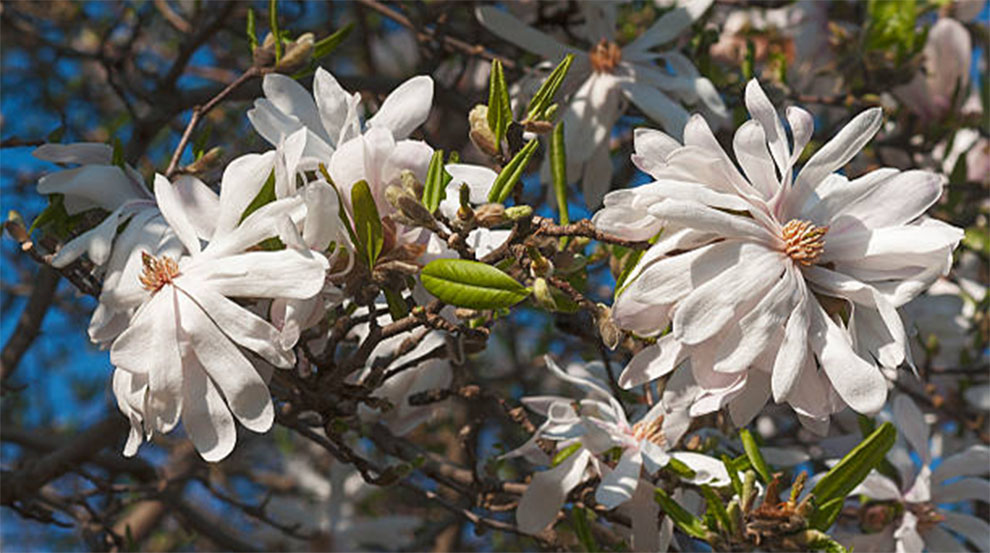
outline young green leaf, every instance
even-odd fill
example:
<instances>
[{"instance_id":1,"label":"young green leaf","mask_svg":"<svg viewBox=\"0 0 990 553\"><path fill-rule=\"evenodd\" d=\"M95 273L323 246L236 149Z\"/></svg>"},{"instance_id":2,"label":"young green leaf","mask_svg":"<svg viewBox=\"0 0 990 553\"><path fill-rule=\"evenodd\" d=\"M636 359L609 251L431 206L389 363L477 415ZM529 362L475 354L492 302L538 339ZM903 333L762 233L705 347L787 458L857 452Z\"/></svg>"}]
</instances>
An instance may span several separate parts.
<instances>
[{"instance_id":1,"label":"young green leaf","mask_svg":"<svg viewBox=\"0 0 990 553\"><path fill-rule=\"evenodd\" d=\"M745 452L753 468L767 485L772 479L769 469L763 457L755 440L749 431L745 428L740 430L740 437Z\"/></svg>"},{"instance_id":2,"label":"young green leaf","mask_svg":"<svg viewBox=\"0 0 990 553\"><path fill-rule=\"evenodd\" d=\"M496 58L491 64L487 118L488 126L495 136L496 144L501 144L509 124L513 120L507 85L505 80L501 62Z\"/></svg>"},{"instance_id":3,"label":"young green leaf","mask_svg":"<svg viewBox=\"0 0 990 553\"><path fill-rule=\"evenodd\" d=\"M527 167L538 146L538 139L534 138L522 148L502 170L496 178L490 191L488 201L495 203L504 203Z\"/></svg>"},{"instance_id":4,"label":"young green leaf","mask_svg":"<svg viewBox=\"0 0 990 553\"><path fill-rule=\"evenodd\" d=\"M845 502L845 497L835 497L831 500L819 505L809 518L809 525L813 528L825 531L833 524L839 515Z\"/></svg>"},{"instance_id":5,"label":"young green leaf","mask_svg":"<svg viewBox=\"0 0 990 553\"><path fill-rule=\"evenodd\" d=\"M551 462L551 467L555 467L574 454L582 447L582 443L575 443L557 452L554 456Z\"/></svg>"},{"instance_id":6,"label":"young green leaf","mask_svg":"<svg viewBox=\"0 0 990 553\"><path fill-rule=\"evenodd\" d=\"M726 469L730 479L732 487L736 495L742 496L742 483L739 478L738 474L738 470L732 460L726 455L724 454L720 457Z\"/></svg>"},{"instance_id":7,"label":"young green leaf","mask_svg":"<svg viewBox=\"0 0 990 553\"><path fill-rule=\"evenodd\" d=\"M423 268L420 277L425 288L432 294L447 304L475 309L490 309L507 308L523 300L530 294L529 290L504 272L486 264L474 261L457 259L439 259L431 262Z\"/></svg>"},{"instance_id":8,"label":"young green leaf","mask_svg":"<svg viewBox=\"0 0 990 553\"><path fill-rule=\"evenodd\" d=\"M443 150L435 150L430 162L423 191L422 202L430 213L435 212L440 203L445 197L445 189L444 174Z\"/></svg>"},{"instance_id":9,"label":"young green leaf","mask_svg":"<svg viewBox=\"0 0 990 553\"><path fill-rule=\"evenodd\" d=\"M246 30L246 34L249 42L250 50L253 53L258 44L256 32L256 24L254 10L249 7L247 13Z\"/></svg>"},{"instance_id":10,"label":"young green leaf","mask_svg":"<svg viewBox=\"0 0 990 553\"><path fill-rule=\"evenodd\" d=\"M274 170L269 175L263 186L245 209L240 218L241 223L252 213L261 207L276 200L274 188L275 180Z\"/></svg>"},{"instance_id":11,"label":"young green leaf","mask_svg":"<svg viewBox=\"0 0 990 553\"><path fill-rule=\"evenodd\" d=\"M402 318L409 314L409 308L402 296L401 293L386 287L383 291L390 314L393 320L397 320Z\"/></svg>"},{"instance_id":12,"label":"young green leaf","mask_svg":"<svg viewBox=\"0 0 990 553\"><path fill-rule=\"evenodd\" d=\"M670 457L669 461L665 468L681 477L689 479L696 477L696 472L683 462L674 457Z\"/></svg>"},{"instance_id":13,"label":"young green leaf","mask_svg":"<svg viewBox=\"0 0 990 553\"><path fill-rule=\"evenodd\" d=\"M560 225L566 225L570 223L567 194L566 151L564 143L564 123L560 122L555 127L551 136L549 152L551 163L552 182L559 213ZM567 236L560 240L560 249L566 246Z\"/></svg>"},{"instance_id":14,"label":"young green leaf","mask_svg":"<svg viewBox=\"0 0 990 553\"><path fill-rule=\"evenodd\" d=\"M700 489L707 503L708 512L712 514L722 529L727 533L731 532L733 526L727 512L722 498L715 493L709 485L701 485Z\"/></svg>"},{"instance_id":15,"label":"young green leaf","mask_svg":"<svg viewBox=\"0 0 990 553\"><path fill-rule=\"evenodd\" d=\"M821 478L812 491L816 500L819 505L824 505L835 499L840 498L844 499L852 490L864 480L870 471L878 465L895 442L896 436L896 430L890 422L885 422L875 430Z\"/></svg>"},{"instance_id":16,"label":"young green leaf","mask_svg":"<svg viewBox=\"0 0 990 553\"><path fill-rule=\"evenodd\" d=\"M313 60L318 60L333 52L342 41L347 38L354 28L354 23L352 22L339 29L330 35L320 40L314 44L313 55Z\"/></svg>"},{"instance_id":17,"label":"young green leaf","mask_svg":"<svg viewBox=\"0 0 990 553\"><path fill-rule=\"evenodd\" d=\"M557 66L547 78L533 97L528 106L526 118L531 121L547 119L547 110L550 106L556 93L559 89L565 78L574 57L572 54L568 54Z\"/></svg>"},{"instance_id":18,"label":"young green leaf","mask_svg":"<svg viewBox=\"0 0 990 553\"><path fill-rule=\"evenodd\" d=\"M699 518L688 511L681 506L668 495L662 488L656 487L655 490L654 498L663 510L683 532L692 537L707 541L710 536L710 532Z\"/></svg>"},{"instance_id":19,"label":"young green leaf","mask_svg":"<svg viewBox=\"0 0 990 553\"><path fill-rule=\"evenodd\" d=\"M359 249L368 264L369 268L373 268L383 247L384 241L384 233L379 213L373 196L367 181L361 179L351 189L352 210L354 217L355 231Z\"/></svg>"},{"instance_id":20,"label":"young green leaf","mask_svg":"<svg viewBox=\"0 0 990 553\"><path fill-rule=\"evenodd\" d=\"M281 34L278 25L277 4L277 0L269 0L269 17L270 31L275 40L274 39L275 53L275 61L276 65L281 61L282 53L282 45Z\"/></svg>"},{"instance_id":21,"label":"young green leaf","mask_svg":"<svg viewBox=\"0 0 990 553\"><path fill-rule=\"evenodd\" d=\"M589 520L589 515L594 517L594 514L584 507L575 506L572 510L571 517L572 523L576 536L586 552L591 553L597 552L598 548L591 531Z\"/></svg>"}]
</instances>

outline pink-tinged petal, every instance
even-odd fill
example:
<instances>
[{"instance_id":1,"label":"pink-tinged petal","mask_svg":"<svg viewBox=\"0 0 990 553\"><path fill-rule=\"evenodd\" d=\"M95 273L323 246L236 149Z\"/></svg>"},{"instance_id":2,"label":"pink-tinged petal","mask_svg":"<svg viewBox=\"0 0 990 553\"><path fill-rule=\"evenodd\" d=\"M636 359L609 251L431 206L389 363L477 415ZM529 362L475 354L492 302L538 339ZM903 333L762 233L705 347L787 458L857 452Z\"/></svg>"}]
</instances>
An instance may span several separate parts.
<instances>
[{"instance_id":1,"label":"pink-tinged petal","mask_svg":"<svg viewBox=\"0 0 990 553\"><path fill-rule=\"evenodd\" d=\"M929 427L925 420L922 412L909 396L900 393L893 401L893 411L894 419L900 432L921 458L923 465L928 465L931 460L929 445Z\"/></svg>"},{"instance_id":2,"label":"pink-tinged petal","mask_svg":"<svg viewBox=\"0 0 990 553\"><path fill-rule=\"evenodd\" d=\"M648 214L646 209L635 209L630 204L617 203L632 200L631 190L618 190L609 193L604 198L605 206L594 214L592 221L596 228L608 233L631 240L647 240L659 233L662 228L661 223ZM609 206L610 200L615 203Z\"/></svg>"},{"instance_id":3,"label":"pink-tinged petal","mask_svg":"<svg viewBox=\"0 0 990 553\"><path fill-rule=\"evenodd\" d=\"M610 510L615 508L631 499L639 482L639 478L642 467L642 456L638 448L627 448L623 453L616 467L611 471L605 474L595 493L595 499L597 503Z\"/></svg>"},{"instance_id":4,"label":"pink-tinged petal","mask_svg":"<svg viewBox=\"0 0 990 553\"><path fill-rule=\"evenodd\" d=\"M917 529L917 517L910 511L906 511L903 515L901 523L894 533L894 537L896 541L896 545L895 549L896 553L921 553L925 546L924 541Z\"/></svg>"},{"instance_id":5,"label":"pink-tinged petal","mask_svg":"<svg viewBox=\"0 0 990 553\"><path fill-rule=\"evenodd\" d=\"M949 109L957 88L964 94L967 90L972 56L972 44L969 32L961 23L951 18L942 17L934 24L929 31L924 49L925 63L928 73L928 80L935 105L943 113Z\"/></svg>"},{"instance_id":6,"label":"pink-tinged petal","mask_svg":"<svg viewBox=\"0 0 990 553\"><path fill-rule=\"evenodd\" d=\"M932 491L932 501L936 503L952 503L961 501L978 500L986 503L990 502L990 481L984 478L962 478L936 488Z\"/></svg>"},{"instance_id":7,"label":"pink-tinged petal","mask_svg":"<svg viewBox=\"0 0 990 553\"><path fill-rule=\"evenodd\" d=\"M734 317L736 306L758 296L763 292L784 272L785 266L779 253L759 245L742 242L727 251L739 263L696 288L683 300L679 303L673 317L673 333L678 340L687 345L699 344L721 331Z\"/></svg>"},{"instance_id":8,"label":"pink-tinged petal","mask_svg":"<svg viewBox=\"0 0 990 553\"><path fill-rule=\"evenodd\" d=\"M959 513L951 511L942 511L938 512L945 518L942 526L960 534L966 538L970 543L978 548L986 548L988 543L990 543L990 525L986 521L967 514Z\"/></svg>"},{"instance_id":9,"label":"pink-tinged petal","mask_svg":"<svg viewBox=\"0 0 990 553\"><path fill-rule=\"evenodd\" d=\"M770 101L756 79L751 79L747 84L745 92L745 104L750 114L763 128L770 154L781 174L785 174L789 166L790 153L784 128L776 109Z\"/></svg>"},{"instance_id":10,"label":"pink-tinged petal","mask_svg":"<svg viewBox=\"0 0 990 553\"><path fill-rule=\"evenodd\" d=\"M923 533L923 537L926 545L929 551L941 553L966 553L968 550L962 542L938 526L934 526L926 529Z\"/></svg>"},{"instance_id":11,"label":"pink-tinged petal","mask_svg":"<svg viewBox=\"0 0 990 553\"><path fill-rule=\"evenodd\" d=\"M548 369L557 377L576 386L580 389L590 394L594 394L602 398L606 398L613 399L611 393L606 390L603 383L589 377L582 377L573 375L561 368L554 360L551 356L547 355L544 358Z\"/></svg>"},{"instance_id":12,"label":"pink-tinged petal","mask_svg":"<svg viewBox=\"0 0 990 553\"><path fill-rule=\"evenodd\" d=\"M526 50L544 57L556 63L569 53L587 55L561 44L548 35L530 27L515 17L506 12L490 6L485 6L476 9L475 14L480 23L494 34Z\"/></svg>"},{"instance_id":13,"label":"pink-tinged petal","mask_svg":"<svg viewBox=\"0 0 990 553\"><path fill-rule=\"evenodd\" d=\"M266 432L274 422L274 411L268 387L255 368L195 301L184 293L179 293L178 298L180 305L182 329L187 337L191 350L209 377L223 395L233 415L247 428L256 432Z\"/></svg>"},{"instance_id":14,"label":"pink-tinged petal","mask_svg":"<svg viewBox=\"0 0 990 553\"><path fill-rule=\"evenodd\" d=\"M623 311L622 302L629 300L642 305L669 305L689 294L693 287L704 282L713 277L716 271L707 271L713 262L720 261L718 269L723 269L729 267L729 261L722 254L724 247L717 244L703 247L662 259L645 267L619 296L614 307L613 313Z\"/></svg>"},{"instance_id":15,"label":"pink-tinged petal","mask_svg":"<svg viewBox=\"0 0 990 553\"><path fill-rule=\"evenodd\" d=\"M645 348L633 357L620 376L618 382L622 388L627 389L653 381L673 371L687 356L680 343L673 338L672 334L667 334L659 339L657 343Z\"/></svg>"},{"instance_id":16,"label":"pink-tinged petal","mask_svg":"<svg viewBox=\"0 0 990 553\"><path fill-rule=\"evenodd\" d=\"M775 248L781 239L750 218L726 213L698 203L681 200L665 200L652 206L647 210L650 214L666 224L687 227L695 230L716 233L725 237L747 239L764 245L769 248Z\"/></svg>"},{"instance_id":17,"label":"pink-tinged petal","mask_svg":"<svg viewBox=\"0 0 990 553\"><path fill-rule=\"evenodd\" d=\"M860 357L853 351L848 335L834 322L817 302L813 302L811 309L811 323L810 342L826 375L841 398L854 410L863 414L869 415L880 411L885 403L887 394L887 382L878 368Z\"/></svg>"},{"instance_id":18,"label":"pink-tinged petal","mask_svg":"<svg viewBox=\"0 0 990 553\"><path fill-rule=\"evenodd\" d=\"M783 212L788 219L797 217L803 210L805 202L814 195L819 184L830 174L841 168L859 152L873 137L879 129L883 119L882 108L871 108L858 115L837 134L814 154L804 166L796 178L794 186L786 197Z\"/></svg>"},{"instance_id":19,"label":"pink-tinged petal","mask_svg":"<svg viewBox=\"0 0 990 553\"><path fill-rule=\"evenodd\" d=\"M44 176L38 181L37 192L42 195L53 194L64 194L64 208L71 215L96 207L111 211L116 209L129 200L148 199L150 195L129 178L125 172L118 167L109 165L89 165L78 168L59 171Z\"/></svg>"},{"instance_id":20,"label":"pink-tinged petal","mask_svg":"<svg viewBox=\"0 0 990 553\"><path fill-rule=\"evenodd\" d=\"M786 400L798 381L801 373L805 366L808 353L809 306L810 300L803 281L799 279L797 283L799 290L798 300L791 311L785 324L783 338L772 368L771 388L774 400L779 403Z\"/></svg>"},{"instance_id":21,"label":"pink-tinged petal","mask_svg":"<svg viewBox=\"0 0 990 553\"><path fill-rule=\"evenodd\" d=\"M238 344L256 353L275 366L282 368L291 368L295 363L295 354L290 350L285 350L278 346L280 342L280 331L257 315L216 292L208 286L198 283L183 284L182 289L200 306L229 338Z\"/></svg>"},{"instance_id":22,"label":"pink-tinged petal","mask_svg":"<svg viewBox=\"0 0 990 553\"><path fill-rule=\"evenodd\" d=\"M664 331L669 325L672 306L668 304L660 305L652 305L639 302L632 298L624 295L617 299L612 308L612 319L622 329L643 337L650 337L655 336Z\"/></svg>"},{"instance_id":23,"label":"pink-tinged petal","mask_svg":"<svg viewBox=\"0 0 990 553\"><path fill-rule=\"evenodd\" d=\"M154 187L157 204L163 216L189 253L194 255L200 253L201 249L200 242L195 228L191 221L180 196L168 179L162 175L156 174Z\"/></svg>"},{"instance_id":24,"label":"pink-tinged petal","mask_svg":"<svg viewBox=\"0 0 990 553\"><path fill-rule=\"evenodd\" d=\"M209 379L198 361L191 359L183 384L182 422L187 434L204 460L214 463L223 459L234 449L236 441L236 430L231 413L213 382Z\"/></svg>"},{"instance_id":25,"label":"pink-tinged petal","mask_svg":"<svg viewBox=\"0 0 990 553\"><path fill-rule=\"evenodd\" d=\"M330 138L322 124L319 111L312 95L301 85L290 77L275 73L270 73L264 77L262 87L266 97L277 108L284 113L294 117L323 140L329 142Z\"/></svg>"},{"instance_id":26,"label":"pink-tinged petal","mask_svg":"<svg viewBox=\"0 0 990 553\"><path fill-rule=\"evenodd\" d=\"M830 221L826 221L834 232L842 232L848 229L874 229L906 224L912 222L925 213L928 208L936 202L941 194L945 177L932 172L914 170L900 173L888 179L882 179L853 202L840 207L838 212Z\"/></svg>"},{"instance_id":27,"label":"pink-tinged petal","mask_svg":"<svg viewBox=\"0 0 990 553\"><path fill-rule=\"evenodd\" d=\"M638 188L631 191L638 192L640 196L655 195L657 201L669 199L697 202L714 208L737 211L746 211L751 210L753 206L735 194L728 194L717 191L698 183L663 179L660 179L648 186L652 187L649 191Z\"/></svg>"},{"instance_id":28,"label":"pink-tinged petal","mask_svg":"<svg viewBox=\"0 0 990 553\"><path fill-rule=\"evenodd\" d=\"M932 473L932 485L937 485L945 480L960 476L974 476L987 474L990 470L990 448L983 445L974 445L963 451L944 459Z\"/></svg>"},{"instance_id":29,"label":"pink-tinged petal","mask_svg":"<svg viewBox=\"0 0 990 553\"><path fill-rule=\"evenodd\" d=\"M867 476L849 495L856 495L863 494L874 500L883 501L892 501L901 499L901 492L893 481L874 470L870 472Z\"/></svg>"},{"instance_id":30,"label":"pink-tinged petal","mask_svg":"<svg viewBox=\"0 0 990 553\"><path fill-rule=\"evenodd\" d=\"M172 185L198 237L208 241L213 234L219 214L219 199L216 193L198 178L188 175L180 175Z\"/></svg>"},{"instance_id":31,"label":"pink-tinged petal","mask_svg":"<svg viewBox=\"0 0 990 553\"><path fill-rule=\"evenodd\" d=\"M665 13L635 40L623 49L623 53L630 52L644 52L674 39L684 31L706 11L712 4L714 0L687 0L680 3L672 10Z\"/></svg>"},{"instance_id":32,"label":"pink-tinged petal","mask_svg":"<svg viewBox=\"0 0 990 553\"><path fill-rule=\"evenodd\" d=\"M202 273L197 273L213 290L225 296L234 297L307 299L314 296L322 290L328 264L324 257L292 250L266 252L250 252L223 258L215 267L202 267Z\"/></svg>"},{"instance_id":33,"label":"pink-tinged petal","mask_svg":"<svg viewBox=\"0 0 990 553\"><path fill-rule=\"evenodd\" d=\"M621 81L620 85L629 100L639 108L646 116L660 124L666 133L675 138L683 136L685 127L689 118L689 113L678 103L674 101L656 87L636 81Z\"/></svg>"},{"instance_id":34,"label":"pink-tinged petal","mask_svg":"<svg viewBox=\"0 0 990 553\"><path fill-rule=\"evenodd\" d=\"M88 142L67 144L43 144L31 152L34 157L41 160L62 164L101 165L112 165L113 148L106 143Z\"/></svg>"},{"instance_id":35,"label":"pink-tinged petal","mask_svg":"<svg viewBox=\"0 0 990 553\"><path fill-rule=\"evenodd\" d=\"M526 490L520 499L516 512L516 520L520 530L526 533L537 534L554 521L558 512L563 506L569 492L583 480L586 469L592 453L585 449L581 449L550 470L539 472L534 475Z\"/></svg>"},{"instance_id":36,"label":"pink-tinged petal","mask_svg":"<svg viewBox=\"0 0 990 553\"><path fill-rule=\"evenodd\" d=\"M383 127L391 131L396 140L408 137L413 131L427 120L432 104L434 88L433 80L428 76L414 76L403 83L389 94L375 115L367 123L368 128Z\"/></svg>"},{"instance_id":37,"label":"pink-tinged petal","mask_svg":"<svg viewBox=\"0 0 990 553\"><path fill-rule=\"evenodd\" d=\"M753 119L743 124L736 132L733 139L733 147L736 158L746 175L749 181L765 200L772 198L781 188L774 163L767 148L767 141L762 125Z\"/></svg>"},{"instance_id":38,"label":"pink-tinged petal","mask_svg":"<svg viewBox=\"0 0 990 553\"><path fill-rule=\"evenodd\" d=\"M220 236L228 233L236 227L245 210L257 195L269 177L274 165L276 151L270 151L263 154L248 154L237 158L230 162L224 170L222 178L219 205L216 224L216 234Z\"/></svg>"},{"instance_id":39,"label":"pink-tinged petal","mask_svg":"<svg viewBox=\"0 0 990 553\"><path fill-rule=\"evenodd\" d=\"M744 427L758 414L769 399L771 394L770 385L770 373L757 369L752 369L747 372L746 379L746 384L741 393L734 397L729 403L729 411L733 424L737 427Z\"/></svg>"}]
</instances>

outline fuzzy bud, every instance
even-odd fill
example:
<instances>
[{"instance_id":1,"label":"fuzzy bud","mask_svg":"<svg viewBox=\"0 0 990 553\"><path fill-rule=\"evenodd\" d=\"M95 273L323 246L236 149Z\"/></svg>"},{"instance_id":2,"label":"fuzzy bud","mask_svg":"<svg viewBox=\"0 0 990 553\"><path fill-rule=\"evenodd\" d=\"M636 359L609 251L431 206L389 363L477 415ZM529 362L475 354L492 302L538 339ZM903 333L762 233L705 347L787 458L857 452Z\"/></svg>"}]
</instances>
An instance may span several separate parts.
<instances>
[{"instance_id":1,"label":"fuzzy bud","mask_svg":"<svg viewBox=\"0 0 990 553\"><path fill-rule=\"evenodd\" d=\"M623 333L615 323L612 317L610 308L603 304L597 304L596 323L603 342L610 350L615 350L622 339Z\"/></svg>"},{"instance_id":2,"label":"fuzzy bud","mask_svg":"<svg viewBox=\"0 0 990 553\"><path fill-rule=\"evenodd\" d=\"M254 48L253 55L253 60L255 65L261 67L267 67L275 62L275 37L269 32L265 37L261 45Z\"/></svg>"},{"instance_id":3,"label":"fuzzy bud","mask_svg":"<svg viewBox=\"0 0 990 553\"><path fill-rule=\"evenodd\" d=\"M275 68L277 72L286 73L293 73L301 69L308 64L312 56L315 42L315 36L311 33L305 33L298 38L294 43L287 46L285 53Z\"/></svg>"},{"instance_id":4,"label":"fuzzy bud","mask_svg":"<svg viewBox=\"0 0 990 553\"><path fill-rule=\"evenodd\" d=\"M506 209L502 204L485 204L476 209L474 213L476 221L483 227L489 228L497 226L504 223L508 220L506 216Z\"/></svg>"},{"instance_id":5,"label":"fuzzy bud","mask_svg":"<svg viewBox=\"0 0 990 553\"><path fill-rule=\"evenodd\" d=\"M505 214L506 218L512 221L515 221L530 218L533 214L533 207L526 205L517 205L506 209Z\"/></svg>"},{"instance_id":6,"label":"fuzzy bud","mask_svg":"<svg viewBox=\"0 0 990 553\"><path fill-rule=\"evenodd\" d=\"M424 205L408 190L394 185L391 185L386 188L386 200L402 215L406 222L410 222L415 226L419 226L431 229L436 228L437 224L434 217Z\"/></svg>"},{"instance_id":7,"label":"fuzzy bud","mask_svg":"<svg viewBox=\"0 0 990 553\"><path fill-rule=\"evenodd\" d=\"M403 169L400 173L400 179L402 188L410 194L417 198L422 197L424 186L416 177L414 173L407 169Z\"/></svg>"},{"instance_id":8,"label":"fuzzy bud","mask_svg":"<svg viewBox=\"0 0 990 553\"><path fill-rule=\"evenodd\" d=\"M524 128L527 132L531 132L537 134L545 134L551 132L555 126L552 122L539 120L538 121L528 120L524 122Z\"/></svg>"},{"instance_id":9,"label":"fuzzy bud","mask_svg":"<svg viewBox=\"0 0 990 553\"><path fill-rule=\"evenodd\" d=\"M487 117L488 106L479 104L474 107L469 114L469 137L474 144L484 153L491 156L496 156L500 153L500 148L495 136L488 124Z\"/></svg>"},{"instance_id":10,"label":"fuzzy bud","mask_svg":"<svg viewBox=\"0 0 990 553\"><path fill-rule=\"evenodd\" d=\"M536 278L533 283L532 289L533 291L533 296L538 305L549 311L554 311L558 308L552 295L550 287L545 278Z\"/></svg>"}]
</instances>

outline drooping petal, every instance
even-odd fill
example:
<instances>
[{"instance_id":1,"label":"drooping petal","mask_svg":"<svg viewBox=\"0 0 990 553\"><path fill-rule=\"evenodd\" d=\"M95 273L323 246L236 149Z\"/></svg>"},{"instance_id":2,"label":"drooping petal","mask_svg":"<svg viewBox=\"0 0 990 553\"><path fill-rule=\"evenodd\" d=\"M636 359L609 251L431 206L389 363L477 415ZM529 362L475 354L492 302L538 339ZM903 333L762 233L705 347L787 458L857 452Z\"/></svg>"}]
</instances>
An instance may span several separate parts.
<instances>
[{"instance_id":1,"label":"drooping petal","mask_svg":"<svg viewBox=\"0 0 990 553\"><path fill-rule=\"evenodd\" d=\"M741 393L732 399L729 404L729 412L734 425L741 428L748 424L760 411L766 404L771 395L770 376L768 372L756 369L747 371L746 384Z\"/></svg>"},{"instance_id":2,"label":"drooping petal","mask_svg":"<svg viewBox=\"0 0 990 553\"><path fill-rule=\"evenodd\" d=\"M516 520L520 530L526 533L534 534L540 532L553 521L566 500L567 494L583 480L586 469L592 453L585 449L581 449L550 470L539 472L534 475L526 490L520 499L516 512Z\"/></svg>"},{"instance_id":3,"label":"drooping petal","mask_svg":"<svg viewBox=\"0 0 990 553\"><path fill-rule=\"evenodd\" d=\"M619 385L625 389L629 389L633 387L653 381L673 371L686 356L686 352L672 334L667 334L659 339L657 343L645 348L633 357L621 374L618 380Z\"/></svg>"},{"instance_id":4,"label":"drooping petal","mask_svg":"<svg viewBox=\"0 0 990 553\"><path fill-rule=\"evenodd\" d=\"M186 432L203 459L209 462L217 462L228 456L236 444L236 430L231 413L213 382L209 379L198 361L194 357L188 361L183 385L182 421Z\"/></svg>"},{"instance_id":5,"label":"drooping petal","mask_svg":"<svg viewBox=\"0 0 990 553\"><path fill-rule=\"evenodd\" d=\"M383 103L377 112L367 123L368 128L383 127L391 131L396 140L404 139L410 135L414 130L425 122L432 106L433 92L434 87L432 77L420 75L411 78L392 91Z\"/></svg>"},{"instance_id":6,"label":"drooping petal","mask_svg":"<svg viewBox=\"0 0 990 553\"><path fill-rule=\"evenodd\" d=\"M638 448L627 448L622 454L618 463L612 471L605 474L595 493L595 501L607 509L613 509L631 499L637 487L642 466L642 456Z\"/></svg>"},{"instance_id":7,"label":"drooping petal","mask_svg":"<svg viewBox=\"0 0 990 553\"><path fill-rule=\"evenodd\" d=\"M868 415L878 412L886 401L887 391L887 382L877 367L858 356L853 350L848 337L816 301L811 308L811 329L809 340L829 381L844 401L857 412Z\"/></svg>"},{"instance_id":8,"label":"drooping petal","mask_svg":"<svg viewBox=\"0 0 990 553\"><path fill-rule=\"evenodd\" d=\"M41 195L54 194L64 194L63 203L68 214L72 215L98 206L108 211L113 211L126 201L137 199L149 199L150 195L129 178L120 167L109 165L87 165L79 168L59 171L41 177L38 182L37 191Z\"/></svg>"}]
</instances>

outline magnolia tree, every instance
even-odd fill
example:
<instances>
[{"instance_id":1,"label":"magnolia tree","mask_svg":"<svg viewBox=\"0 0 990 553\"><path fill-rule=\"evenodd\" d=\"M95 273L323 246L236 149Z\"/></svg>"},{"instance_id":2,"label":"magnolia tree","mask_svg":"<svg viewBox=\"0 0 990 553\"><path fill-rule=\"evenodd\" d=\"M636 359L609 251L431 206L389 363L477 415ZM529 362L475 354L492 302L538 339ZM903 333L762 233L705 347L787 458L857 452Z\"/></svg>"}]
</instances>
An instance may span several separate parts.
<instances>
[{"instance_id":1,"label":"magnolia tree","mask_svg":"<svg viewBox=\"0 0 990 553\"><path fill-rule=\"evenodd\" d=\"M961 551L990 549L990 481L987 290L990 145L986 120L987 62L972 46L986 41L986 3L981 1L760 2L697 0L614 3L278 4L168 2L118 5L4 4L4 197L5 201L2 496L5 545L17 548L302 550ZM33 122L51 108L63 123L41 140ZM70 401L60 397L56 379L87 383ZM85 335L92 344L59 356L50 352Z\"/></svg>"}]
</instances>

